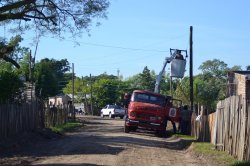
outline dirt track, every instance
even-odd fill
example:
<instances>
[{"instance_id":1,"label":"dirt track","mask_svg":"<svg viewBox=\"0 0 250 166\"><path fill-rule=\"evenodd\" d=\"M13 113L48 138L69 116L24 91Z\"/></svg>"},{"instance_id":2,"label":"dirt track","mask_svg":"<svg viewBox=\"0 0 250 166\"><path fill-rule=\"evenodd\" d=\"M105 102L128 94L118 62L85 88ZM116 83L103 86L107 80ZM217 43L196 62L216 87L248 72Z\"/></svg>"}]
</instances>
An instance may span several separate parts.
<instances>
[{"instance_id":1,"label":"dirt track","mask_svg":"<svg viewBox=\"0 0 250 166\"><path fill-rule=\"evenodd\" d=\"M102 119L98 117L93 117L88 116L84 117L80 117L85 120L85 126L73 132L67 133L65 136L57 137L53 139L45 139L47 138L40 139L34 136L34 138L25 146L16 147L4 151L0 151L0 165L12 164L13 165L28 165L57 166L61 165L64 166L69 165L73 166L88 165L92 166L97 165L115 165L120 166L124 165L149 166L169 165L176 166L198 166L202 165L205 166L212 165L202 159L194 158L186 149L186 144L176 138L171 137L169 138L160 138L155 136L154 133L145 131L133 132L127 134L123 132L123 128L124 120L116 119L111 120L107 118Z\"/></svg>"}]
</instances>

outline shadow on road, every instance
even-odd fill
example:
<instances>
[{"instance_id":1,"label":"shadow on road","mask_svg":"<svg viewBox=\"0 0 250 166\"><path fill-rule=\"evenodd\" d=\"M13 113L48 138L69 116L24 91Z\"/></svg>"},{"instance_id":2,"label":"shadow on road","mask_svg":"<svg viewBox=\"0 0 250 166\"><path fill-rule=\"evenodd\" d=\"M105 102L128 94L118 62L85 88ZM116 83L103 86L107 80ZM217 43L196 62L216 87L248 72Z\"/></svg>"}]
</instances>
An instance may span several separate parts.
<instances>
[{"instance_id":1,"label":"shadow on road","mask_svg":"<svg viewBox=\"0 0 250 166\"><path fill-rule=\"evenodd\" d=\"M53 140L46 140L43 142L40 141L36 143L36 145L31 144L24 147L17 148L13 150L9 151L8 150L0 154L0 157L13 156L13 155L34 156L38 157L51 156L65 155L98 154L106 154L115 155L119 153L124 150L126 146L137 147L135 146L146 147L150 147L165 148L177 150L181 150L187 148L191 143L191 141L177 140L170 142L163 141L159 140L152 140L148 138L147 139L143 138L137 138L133 137L133 134L128 134L128 136L118 136L114 137L112 136L94 135L90 135L74 134L76 135L67 136Z\"/></svg>"},{"instance_id":2,"label":"shadow on road","mask_svg":"<svg viewBox=\"0 0 250 166\"><path fill-rule=\"evenodd\" d=\"M39 164L39 166L99 166L99 165L87 163L81 164L63 164L59 163L61 164Z\"/></svg>"},{"instance_id":3,"label":"shadow on road","mask_svg":"<svg viewBox=\"0 0 250 166\"><path fill-rule=\"evenodd\" d=\"M123 132L123 126L114 124L110 126L109 125L110 122L105 123L102 121L89 121L85 123L91 126L84 127L74 132L64 136L60 137L56 137L55 139L41 138L41 135L33 135L31 140L27 140L27 144L24 144L19 147L11 148L0 152L0 158L6 158L16 156L24 156L34 158L41 158L45 157L67 155L100 154L116 155L120 153L127 148L130 147L136 148L149 147L164 148L176 150L182 150L187 148L193 142L174 138L169 139L167 138L159 138L155 136L153 132L142 131L129 133L129 134ZM60 164L52 164L52 166L62 165ZM90 163L85 165L91 165Z\"/></svg>"}]
</instances>

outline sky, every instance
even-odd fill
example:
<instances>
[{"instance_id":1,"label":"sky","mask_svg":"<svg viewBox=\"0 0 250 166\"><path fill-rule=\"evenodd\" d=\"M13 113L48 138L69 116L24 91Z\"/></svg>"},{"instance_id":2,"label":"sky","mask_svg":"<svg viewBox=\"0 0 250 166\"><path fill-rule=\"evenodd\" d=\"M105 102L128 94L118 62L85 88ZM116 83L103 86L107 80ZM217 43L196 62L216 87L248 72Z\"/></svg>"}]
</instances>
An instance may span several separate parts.
<instances>
[{"instance_id":1,"label":"sky","mask_svg":"<svg viewBox=\"0 0 250 166\"><path fill-rule=\"evenodd\" d=\"M249 7L250 1L246 0L233 1L231 0L212 0L208 1L192 0L185 1L177 0L111 0L108 10L107 19L101 19L101 26L92 26L90 32L90 36L85 32L82 37L77 39L80 45L76 45L72 40L66 38L64 41L47 37L42 37L38 45L36 56L36 61L46 57L53 58L58 60L66 58L71 64L74 63L74 71L78 77L90 75L96 76L105 72L108 74L119 75L126 79L134 75L142 72L145 66L154 71L158 74L162 68L165 58L170 56L169 49L181 49L189 51L189 46L190 26L193 26L193 61L194 75L201 73L198 69L201 64L208 60L218 59L225 62L230 67L240 65L244 70L250 63L247 59L249 56L250 23L249 19L250 13ZM32 39L25 37L24 46L29 47L34 51L35 47L30 45ZM189 57L187 58L186 75L188 75L189 61ZM167 66L167 72L169 72L169 66Z\"/></svg>"}]
</instances>

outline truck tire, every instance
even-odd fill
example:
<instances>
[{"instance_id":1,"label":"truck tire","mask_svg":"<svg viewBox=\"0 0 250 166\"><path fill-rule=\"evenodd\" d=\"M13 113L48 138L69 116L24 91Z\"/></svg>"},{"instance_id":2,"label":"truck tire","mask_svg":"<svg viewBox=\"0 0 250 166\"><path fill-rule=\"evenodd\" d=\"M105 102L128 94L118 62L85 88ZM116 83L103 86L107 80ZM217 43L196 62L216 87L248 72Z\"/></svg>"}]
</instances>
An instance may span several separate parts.
<instances>
[{"instance_id":1,"label":"truck tire","mask_svg":"<svg viewBox=\"0 0 250 166\"><path fill-rule=\"evenodd\" d=\"M161 130L163 131L159 131L159 136L163 138L166 138L167 137L167 133L166 130Z\"/></svg>"},{"instance_id":2,"label":"truck tire","mask_svg":"<svg viewBox=\"0 0 250 166\"><path fill-rule=\"evenodd\" d=\"M137 130L137 127L130 127L130 130L134 132Z\"/></svg>"},{"instance_id":3,"label":"truck tire","mask_svg":"<svg viewBox=\"0 0 250 166\"><path fill-rule=\"evenodd\" d=\"M167 133L166 129L167 125L167 118L163 123L163 130L161 130L157 131L157 133L160 137L165 138L167 137Z\"/></svg>"},{"instance_id":4,"label":"truck tire","mask_svg":"<svg viewBox=\"0 0 250 166\"><path fill-rule=\"evenodd\" d=\"M129 126L124 125L126 126L124 126L124 131L125 133L129 133L130 131L130 130Z\"/></svg>"}]
</instances>

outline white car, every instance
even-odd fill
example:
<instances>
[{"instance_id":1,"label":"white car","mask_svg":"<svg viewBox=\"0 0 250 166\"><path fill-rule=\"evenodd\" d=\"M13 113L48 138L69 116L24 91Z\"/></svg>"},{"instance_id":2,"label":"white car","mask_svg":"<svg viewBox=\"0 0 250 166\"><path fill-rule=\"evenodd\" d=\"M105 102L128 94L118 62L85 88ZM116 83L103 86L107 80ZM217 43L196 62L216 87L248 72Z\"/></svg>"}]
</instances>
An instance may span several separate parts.
<instances>
[{"instance_id":1,"label":"white car","mask_svg":"<svg viewBox=\"0 0 250 166\"><path fill-rule=\"evenodd\" d=\"M100 114L102 118L105 116L109 116L109 118L121 117L119 118L122 119L123 119L124 115L125 117L126 110L123 108L119 106L115 105L106 105L102 110L101 108Z\"/></svg>"}]
</instances>

